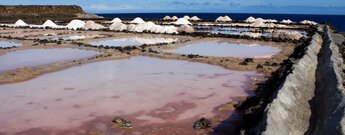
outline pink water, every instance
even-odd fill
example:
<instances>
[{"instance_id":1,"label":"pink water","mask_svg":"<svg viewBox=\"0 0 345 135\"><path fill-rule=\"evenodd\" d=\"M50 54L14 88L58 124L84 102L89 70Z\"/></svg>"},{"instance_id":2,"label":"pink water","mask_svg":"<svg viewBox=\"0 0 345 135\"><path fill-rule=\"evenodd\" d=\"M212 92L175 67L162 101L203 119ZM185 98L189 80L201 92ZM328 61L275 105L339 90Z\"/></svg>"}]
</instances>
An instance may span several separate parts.
<instances>
[{"instance_id":1,"label":"pink water","mask_svg":"<svg viewBox=\"0 0 345 135\"><path fill-rule=\"evenodd\" d=\"M32 67L51 64L57 62L75 60L87 58L88 58L96 55L100 53L96 51L65 48L62 48L58 49L37 49L21 50L17 51L9 52L4 55L0 56L0 73L2 73L9 70L15 70L16 68L25 67Z\"/></svg>"},{"instance_id":2,"label":"pink water","mask_svg":"<svg viewBox=\"0 0 345 135\"><path fill-rule=\"evenodd\" d=\"M11 134L19 133L26 134L68 134L86 134L94 125L93 121L101 122L108 133L118 134L127 132L120 129L110 131L109 124L114 116L121 116L133 122L135 127L132 132L139 134L146 134L147 130L142 130L141 127L164 124L172 124L182 122L188 123L186 128L192 130L192 126L193 122L201 117L212 117L216 115L214 108L230 101L236 97L244 96L248 95L246 91L251 76L259 76L259 74L252 72L242 72L229 70L219 67L205 64L174 60L164 60L156 58L142 57L134 57L130 59L106 61L93 63L71 68L62 71L46 74L29 81L13 84L0 85L0 132Z\"/></svg>"},{"instance_id":3,"label":"pink water","mask_svg":"<svg viewBox=\"0 0 345 135\"><path fill-rule=\"evenodd\" d=\"M256 44L243 44L227 42L203 41L205 42L202 42L192 43L182 47L180 47L174 50L167 50L167 52L171 52L181 54L196 54L204 56L228 57L257 58L266 57L264 58L270 57L274 55L279 53L281 50L277 48L275 48L268 46L264 46Z\"/></svg>"}]
</instances>

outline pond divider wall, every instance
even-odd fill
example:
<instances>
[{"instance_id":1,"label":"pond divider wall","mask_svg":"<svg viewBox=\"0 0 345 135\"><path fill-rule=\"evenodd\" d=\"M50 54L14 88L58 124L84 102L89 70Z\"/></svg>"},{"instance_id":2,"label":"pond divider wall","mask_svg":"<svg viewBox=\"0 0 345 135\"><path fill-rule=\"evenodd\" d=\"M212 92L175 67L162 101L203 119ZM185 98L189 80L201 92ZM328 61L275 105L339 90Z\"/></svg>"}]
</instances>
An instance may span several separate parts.
<instances>
[{"instance_id":1,"label":"pond divider wall","mask_svg":"<svg viewBox=\"0 0 345 135\"><path fill-rule=\"evenodd\" d=\"M310 106L308 102L314 95L315 83L316 79L315 75L318 62L317 59L317 55L319 52L322 45L322 38L317 32L312 38L311 44L307 48L305 55L292 66L293 71L286 77L285 81L279 89L276 94L272 94L276 96L273 100L267 107L264 114L263 118L259 124L256 128L256 132L269 135L284 134L302 134L308 130L309 124L309 120L311 113Z\"/></svg>"},{"instance_id":2,"label":"pond divider wall","mask_svg":"<svg viewBox=\"0 0 345 135\"><path fill-rule=\"evenodd\" d=\"M278 90L273 95L273 100L267 106L261 120L258 125L255 126L251 132L245 134L284 135L320 135L329 134L336 135L345 133L345 120L344 116L345 104L345 92L342 79L344 66L338 47L333 41L329 28L327 26L323 34L324 40L318 32L313 36L310 44L307 48L305 55L294 64L292 72L286 78L284 82Z\"/></svg>"}]
</instances>

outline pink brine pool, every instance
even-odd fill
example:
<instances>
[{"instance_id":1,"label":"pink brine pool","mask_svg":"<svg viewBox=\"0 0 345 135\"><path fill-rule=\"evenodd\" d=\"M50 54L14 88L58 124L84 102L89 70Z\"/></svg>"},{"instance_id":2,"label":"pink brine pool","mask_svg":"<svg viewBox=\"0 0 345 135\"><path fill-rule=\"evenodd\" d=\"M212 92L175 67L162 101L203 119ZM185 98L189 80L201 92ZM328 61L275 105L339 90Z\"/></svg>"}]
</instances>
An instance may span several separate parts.
<instances>
[{"instance_id":1,"label":"pink brine pool","mask_svg":"<svg viewBox=\"0 0 345 135\"><path fill-rule=\"evenodd\" d=\"M16 68L25 67L31 67L50 64L57 62L75 60L87 58L98 54L100 53L96 51L84 50L67 48L63 48L61 49L37 49L23 50L15 51L7 53L4 55L0 56L0 73L2 73L9 70L15 70Z\"/></svg>"},{"instance_id":2,"label":"pink brine pool","mask_svg":"<svg viewBox=\"0 0 345 135\"><path fill-rule=\"evenodd\" d=\"M270 57L280 52L280 49L275 48L268 46L264 46L256 44L243 44L227 42L206 41L204 42L200 42L192 43L182 47L180 47L174 50L166 50L164 51L169 52L181 54L196 54L204 56L226 57L230 57L255 58Z\"/></svg>"},{"instance_id":3,"label":"pink brine pool","mask_svg":"<svg viewBox=\"0 0 345 135\"><path fill-rule=\"evenodd\" d=\"M48 134L86 134L93 128L98 128L109 134L147 134L150 130L144 129L166 124L175 125L170 127L178 127L178 123L187 123L185 131L194 131L192 128L193 122L201 117L212 117L216 116L215 107L228 102L235 98L249 95L246 91L251 80L250 77L262 75L252 72L243 72L228 70L221 67L204 64L175 60L164 60L156 58L142 57L134 57L129 59L117 60L98 62L70 68L57 72L46 74L29 81L13 84L0 85L0 133L14 134L19 133L29 135ZM110 123L115 116L119 116L124 118L133 122L134 127L131 131L114 128L110 128Z\"/></svg>"}]
</instances>

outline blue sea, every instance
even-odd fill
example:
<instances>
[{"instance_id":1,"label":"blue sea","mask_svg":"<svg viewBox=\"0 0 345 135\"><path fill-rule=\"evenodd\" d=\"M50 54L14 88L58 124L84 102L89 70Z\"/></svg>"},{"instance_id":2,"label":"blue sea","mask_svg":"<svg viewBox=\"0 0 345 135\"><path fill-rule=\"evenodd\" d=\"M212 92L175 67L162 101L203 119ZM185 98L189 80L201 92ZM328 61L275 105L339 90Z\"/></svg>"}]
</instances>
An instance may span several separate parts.
<instances>
[{"instance_id":1,"label":"blue sea","mask_svg":"<svg viewBox=\"0 0 345 135\"><path fill-rule=\"evenodd\" d=\"M333 25L337 30L341 32L345 32L345 15L317 15L295 14L268 14L236 13L104 13L100 14L96 14L98 15L109 18L113 18L117 17L122 18L131 18L140 17L146 19L160 19L167 15L172 16L183 17L184 15L193 16L197 16L202 19L207 20L215 20L217 17L222 16L228 15L230 17L235 20L244 20L250 16L252 16L256 18L274 19L278 20L289 19L296 22L299 22L306 19L309 20L315 21L319 23L329 23Z\"/></svg>"}]
</instances>

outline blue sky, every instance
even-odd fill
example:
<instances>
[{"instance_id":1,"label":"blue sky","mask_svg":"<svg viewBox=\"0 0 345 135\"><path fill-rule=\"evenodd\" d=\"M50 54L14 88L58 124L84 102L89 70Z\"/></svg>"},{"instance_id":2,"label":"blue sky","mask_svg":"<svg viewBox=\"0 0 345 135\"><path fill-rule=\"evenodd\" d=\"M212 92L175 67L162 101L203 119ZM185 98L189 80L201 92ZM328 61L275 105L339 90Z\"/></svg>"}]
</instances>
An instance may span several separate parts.
<instances>
[{"instance_id":1,"label":"blue sky","mask_svg":"<svg viewBox=\"0 0 345 135\"><path fill-rule=\"evenodd\" d=\"M25 5L29 4L48 5L46 4L58 5L62 5L66 4L71 5L78 5L82 6L85 11L92 13L135 13L139 12L143 13L158 12L204 12L227 13L282 13L305 14L338 14L345 15L345 0L0 0L0 5L17 5L21 4Z\"/></svg>"}]
</instances>

